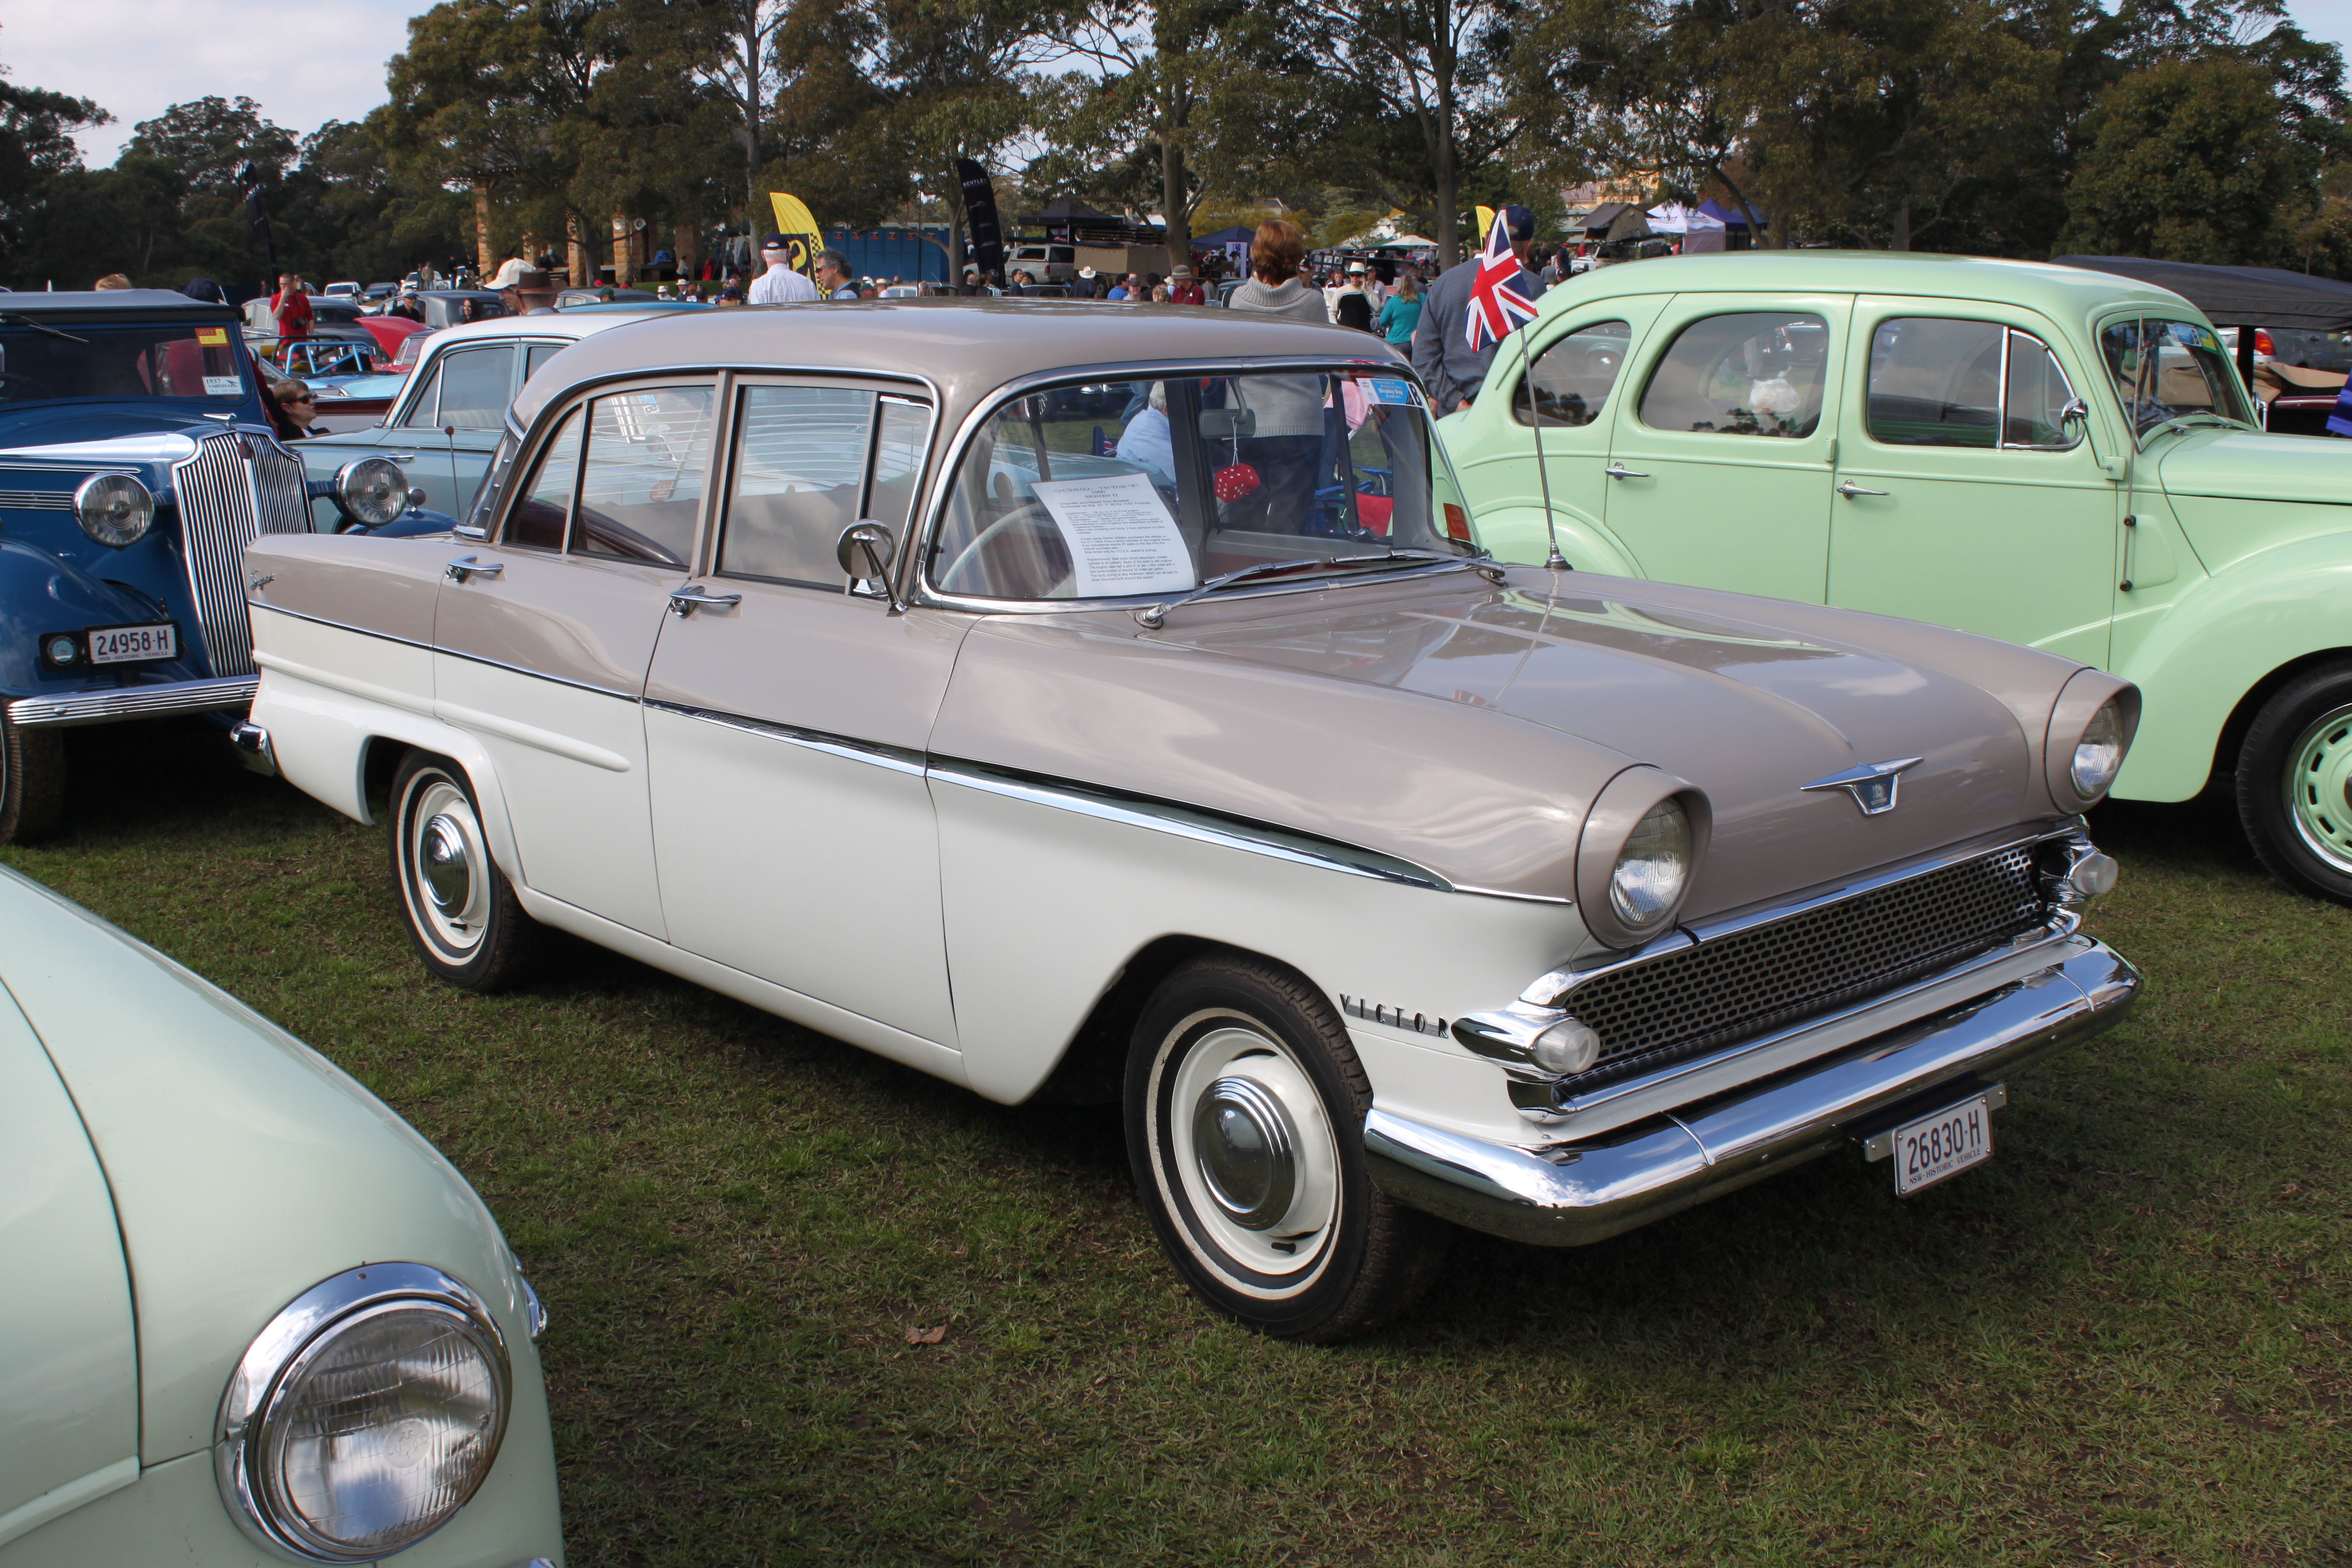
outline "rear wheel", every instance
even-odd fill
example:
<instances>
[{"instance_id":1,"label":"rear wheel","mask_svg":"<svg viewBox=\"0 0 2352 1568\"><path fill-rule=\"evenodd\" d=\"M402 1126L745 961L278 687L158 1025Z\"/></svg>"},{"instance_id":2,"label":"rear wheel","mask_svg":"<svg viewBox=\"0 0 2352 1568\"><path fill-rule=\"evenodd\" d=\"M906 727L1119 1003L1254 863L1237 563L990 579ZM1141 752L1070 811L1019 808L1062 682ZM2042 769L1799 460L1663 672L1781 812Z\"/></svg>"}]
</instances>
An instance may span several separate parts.
<instances>
[{"instance_id":1,"label":"rear wheel","mask_svg":"<svg viewBox=\"0 0 2352 1568\"><path fill-rule=\"evenodd\" d=\"M2352 662L2322 667L2294 679L2264 703L2246 735L2239 758L2236 783L2240 816L2253 848L2265 866L2284 883L2307 895L2352 905Z\"/></svg>"},{"instance_id":2,"label":"rear wheel","mask_svg":"<svg viewBox=\"0 0 2352 1568\"><path fill-rule=\"evenodd\" d=\"M67 770L62 731L53 728L24 728L10 721L0 710L0 843L30 842L55 833L62 822Z\"/></svg>"},{"instance_id":3,"label":"rear wheel","mask_svg":"<svg viewBox=\"0 0 2352 1568\"><path fill-rule=\"evenodd\" d=\"M1443 1222L1389 1200L1371 1182L1361 1131L1372 1098L1368 1079L1328 1001L1298 977L1262 961L1220 954L1190 962L1163 981L1143 1010L1133 1040L1125 1097L1130 1159L1150 1216L1179 1273L1209 1305L1247 1326L1280 1338L1325 1343L1364 1331L1403 1312L1426 1288L1443 1257L1450 1228Z\"/></svg>"},{"instance_id":4,"label":"rear wheel","mask_svg":"<svg viewBox=\"0 0 2352 1568\"><path fill-rule=\"evenodd\" d=\"M462 770L446 758L413 750L403 759L394 779L389 830L392 868L411 941L430 971L451 984L484 993L503 989L521 979L536 953L541 931L522 910L510 884L488 853L470 782Z\"/></svg>"}]
</instances>

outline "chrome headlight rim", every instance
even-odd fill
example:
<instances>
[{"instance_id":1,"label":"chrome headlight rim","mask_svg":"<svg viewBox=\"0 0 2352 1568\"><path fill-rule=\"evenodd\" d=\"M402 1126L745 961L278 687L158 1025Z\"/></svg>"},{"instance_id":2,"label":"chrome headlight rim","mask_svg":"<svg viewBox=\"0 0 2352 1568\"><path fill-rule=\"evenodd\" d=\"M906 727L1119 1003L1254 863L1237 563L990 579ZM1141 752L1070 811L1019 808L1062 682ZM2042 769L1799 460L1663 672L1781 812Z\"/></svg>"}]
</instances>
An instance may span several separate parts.
<instances>
[{"instance_id":1,"label":"chrome headlight rim","mask_svg":"<svg viewBox=\"0 0 2352 1568\"><path fill-rule=\"evenodd\" d=\"M2140 691L2135 685L2102 671L2085 668L2070 678L2054 700L2044 742L2045 780L2053 804L2065 814L2084 812L2105 799L2128 759L2141 711ZM2084 793L2076 771L2076 760L2094 727L2110 713L2115 730L2115 764L2095 791Z\"/></svg>"},{"instance_id":2,"label":"chrome headlight rim","mask_svg":"<svg viewBox=\"0 0 2352 1568\"><path fill-rule=\"evenodd\" d=\"M337 469L331 483L331 498L349 523L372 528L394 522L408 507L407 479L395 461L382 454L371 454L349 461ZM362 494L361 484L369 478L382 480L372 493Z\"/></svg>"},{"instance_id":3,"label":"chrome headlight rim","mask_svg":"<svg viewBox=\"0 0 2352 1568\"><path fill-rule=\"evenodd\" d=\"M78 485L72 496L72 510L82 531L95 542L115 549L126 548L146 536L152 525L156 507L152 493L137 475L122 472L104 472L91 475Z\"/></svg>"},{"instance_id":4,"label":"chrome headlight rim","mask_svg":"<svg viewBox=\"0 0 2352 1568\"><path fill-rule=\"evenodd\" d=\"M1617 774L1597 794L1580 837L1576 864L1576 900L1586 929L1608 946L1621 950L1637 949L1672 931L1704 862L1712 826L1711 805L1705 793L1688 782L1654 767L1640 764ZM1652 810L1670 801L1680 806L1688 832L1687 867L1675 893L1648 921L1636 923L1624 918L1612 896L1613 882L1630 840Z\"/></svg>"},{"instance_id":5,"label":"chrome headlight rim","mask_svg":"<svg viewBox=\"0 0 2352 1568\"><path fill-rule=\"evenodd\" d=\"M364 1266L325 1279L280 1310L250 1343L226 1386L215 1426L215 1471L225 1507L246 1537L271 1554L293 1563L344 1565L382 1561L427 1540L461 1512L494 1468L513 1408L513 1369L506 1341L484 1300L460 1279L428 1265L396 1262ZM496 1384L497 1415L478 1474L464 1497L433 1527L382 1552L344 1552L319 1543L284 1516L284 1504L264 1480L274 1420L310 1360L345 1331L387 1310L415 1308L445 1315L484 1351Z\"/></svg>"}]
</instances>

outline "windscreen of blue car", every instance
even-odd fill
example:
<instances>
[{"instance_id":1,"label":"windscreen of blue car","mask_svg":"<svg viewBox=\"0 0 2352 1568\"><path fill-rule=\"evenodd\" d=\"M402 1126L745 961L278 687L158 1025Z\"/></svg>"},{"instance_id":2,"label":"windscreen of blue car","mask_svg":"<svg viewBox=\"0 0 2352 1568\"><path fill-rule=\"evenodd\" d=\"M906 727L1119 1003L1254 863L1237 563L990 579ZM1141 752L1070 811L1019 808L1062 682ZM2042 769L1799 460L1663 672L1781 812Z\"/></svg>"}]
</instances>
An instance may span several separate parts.
<instances>
[{"instance_id":1,"label":"windscreen of blue car","mask_svg":"<svg viewBox=\"0 0 2352 1568\"><path fill-rule=\"evenodd\" d=\"M248 384L232 342L236 330L226 324L146 321L102 325L69 321L44 324L49 331L0 321L0 406L80 400L162 400L232 403L246 396Z\"/></svg>"}]
</instances>

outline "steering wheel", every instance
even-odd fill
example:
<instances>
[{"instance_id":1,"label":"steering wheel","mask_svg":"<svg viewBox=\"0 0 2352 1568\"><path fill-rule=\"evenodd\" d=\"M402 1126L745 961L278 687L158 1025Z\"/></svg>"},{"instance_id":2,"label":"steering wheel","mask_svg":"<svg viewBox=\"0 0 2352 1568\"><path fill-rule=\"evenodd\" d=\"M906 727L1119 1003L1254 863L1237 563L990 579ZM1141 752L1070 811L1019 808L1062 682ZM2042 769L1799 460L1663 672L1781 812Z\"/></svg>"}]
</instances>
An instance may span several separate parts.
<instances>
[{"instance_id":1,"label":"steering wheel","mask_svg":"<svg viewBox=\"0 0 2352 1568\"><path fill-rule=\"evenodd\" d=\"M987 526L962 549L940 579L940 586L950 592L957 592L955 581L976 561L984 548L1016 526L1053 526L1051 515L1043 503L1033 499ZM1055 592L1071 582L1074 574L1067 571L1037 597L1060 596Z\"/></svg>"}]
</instances>

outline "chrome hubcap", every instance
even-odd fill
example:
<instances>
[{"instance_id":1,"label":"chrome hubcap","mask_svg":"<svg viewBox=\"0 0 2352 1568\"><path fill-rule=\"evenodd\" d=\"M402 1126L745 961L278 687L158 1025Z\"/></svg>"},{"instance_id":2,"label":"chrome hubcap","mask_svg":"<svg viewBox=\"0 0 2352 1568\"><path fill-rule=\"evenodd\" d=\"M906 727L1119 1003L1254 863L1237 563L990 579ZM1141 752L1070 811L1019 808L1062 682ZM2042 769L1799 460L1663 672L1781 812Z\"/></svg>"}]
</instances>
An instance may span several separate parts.
<instances>
[{"instance_id":1,"label":"chrome hubcap","mask_svg":"<svg viewBox=\"0 0 2352 1568\"><path fill-rule=\"evenodd\" d=\"M446 916L458 915L468 902L472 878L470 861L461 827L445 813L433 817L424 827L420 850L421 868L428 894L437 910Z\"/></svg>"},{"instance_id":2,"label":"chrome hubcap","mask_svg":"<svg viewBox=\"0 0 2352 1568\"><path fill-rule=\"evenodd\" d=\"M1248 1078L1228 1076L1216 1080L1196 1106L1192 1127L1195 1157L1211 1197L1236 1224L1254 1232L1271 1228L1289 1212L1297 1186L1296 1135L1279 1102L1260 1084Z\"/></svg>"},{"instance_id":3,"label":"chrome hubcap","mask_svg":"<svg viewBox=\"0 0 2352 1568\"><path fill-rule=\"evenodd\" d=\"M2352 705L2329 712L2306 728L2294 749L2284 783L2287 807L2299 837L2315 854L2339 870L2352 873Z\"/></svg>"}]
</instances>

